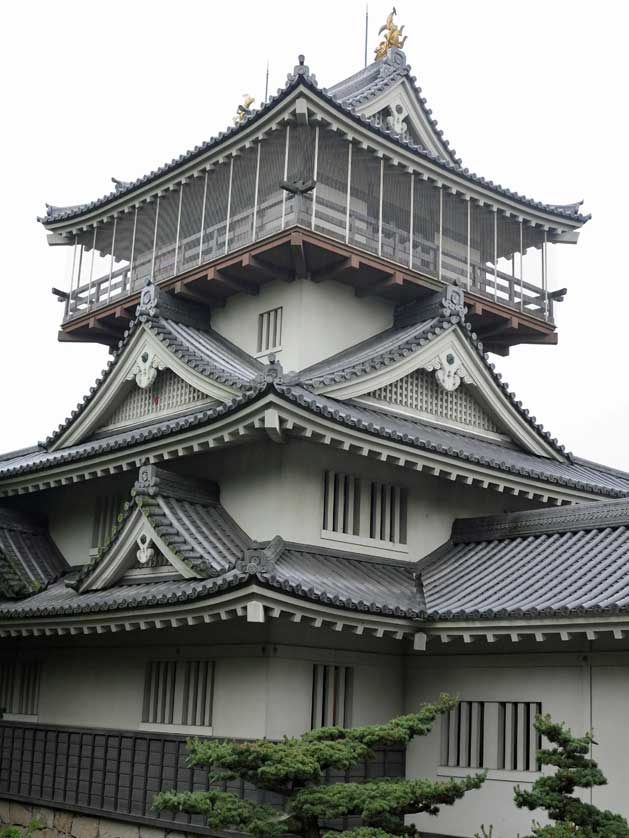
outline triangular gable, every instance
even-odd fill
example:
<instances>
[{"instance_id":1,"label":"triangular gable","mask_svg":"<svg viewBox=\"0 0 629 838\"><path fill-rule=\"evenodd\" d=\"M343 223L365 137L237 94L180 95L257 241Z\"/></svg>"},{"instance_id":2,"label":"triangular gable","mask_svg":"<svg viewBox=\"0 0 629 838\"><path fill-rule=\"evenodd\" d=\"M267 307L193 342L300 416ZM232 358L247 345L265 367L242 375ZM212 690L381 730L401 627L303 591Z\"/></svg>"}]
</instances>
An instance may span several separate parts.
<instances>
[{"instance_id":1,"label":"triangular gable","mask_svg":"<svg viewBox=\"0 0 629 838\"><path fill-rule=\"evenodd\" d=\"M108 544L103 548L93 563L85 568L77 581L76 586L80 592L107 588L119 582L140 581L152 576L177 576L185 579L215 577L233 568L251 544L250 540L218 503L218 487L189 478L185 478L147 464L141 467L129 502Z\"/></svg>"},{"instance_id":2,"label":"triangular gable","mask_svg":"<svg viewBox=\"0 0 629 838\"><path fill-rule=\"evenodd\" d=\"M415 87L408 76L404 76L366 103L362 112L364 116L372 119L378 127L387 129L399 135L401 139L418 144L430 152L446 160L454 160L454 154L442 137Z\"/></svg>"},{"instance_id":3,"label":"triangular gable","mask_svg":"<svg viewBox=\"0 0 629 838\"><path fill-rule=\"evenodd\" d=\"M407 377L422 370L431 374L440 387L450 394L456 392L461 385L465 385L465 392L471 399L464 402L479 412L479 416L489 417L501 434L505 433L517 444L530 453L562 461L566 460L553 444L542 435L516 406L492 373L489 366L463 328L458 324L451 324L429 339L421 341L414 351L400 353L401 357L391 363L375 363L367 367L363 374L348 380L340 376L338 381L318 386L317 391L339 400L354 399L369 401L378 398L380 406L384 406L383 393L396 393L396 388L390 386L398 382L411 381Z\"/></svg>"},{"instance_id":4,"label":"triangular gable","mask_svg":"<svg viewBox=\"0 0 629 838\"><path fill-rule=\"evenodd\" d=\"M177 410L177 395L183 398L182 408L219 403L228 403L239 394L237 388L209 377L190 366L157 336L147 323L138 323L133 334L98 384L85 407L53 443L50 450L78 444L99 430L113 425L122 426L127 422L140 421L151 416L170 415ZM161 412L157 409L163 396L166 400L166 406ZM146 402L152 400L143 418L141 414ZM147 392L148 396L137 395L137 389ZM138 415L125 417L127 410Z\"/></svg>"}]
</instances>

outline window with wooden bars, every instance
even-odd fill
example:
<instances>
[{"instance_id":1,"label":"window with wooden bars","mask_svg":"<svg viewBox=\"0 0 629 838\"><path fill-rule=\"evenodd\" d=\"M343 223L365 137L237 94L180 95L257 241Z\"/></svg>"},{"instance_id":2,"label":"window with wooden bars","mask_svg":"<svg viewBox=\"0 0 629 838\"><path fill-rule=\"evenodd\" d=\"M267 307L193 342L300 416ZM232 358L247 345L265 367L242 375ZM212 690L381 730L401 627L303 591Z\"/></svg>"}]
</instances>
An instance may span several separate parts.
<instances>
[{"instance_id":1,"label":"window with wooden bars","mask_svg":"<svg viewBox=\"0 0 629 838\"><path fill-rule=\"evenodd\" d=\"M357 477L353 475L331 471L326 471L324 475L323 500L323 531L329 533L336 533L350 538L365 539L393 545L407 545L407 490L392 484Z\"/></svg>"},{"instance_id":2,"label":"window with wooden bars","mask_svg":"<svg viewBox=\"0 0 629 838\"><path fill-rule=\"evenodd\" d=\"M41 672L41 666L39 662L11 662L0 664L0 709L6 714L25 716L36 716L38 712Z\"/></svg>"},{"instance_id":3,"label":"window with wooden bars","mask_svg":"<svg viewBox=\"0 0 629 838\"><path fill-rule=\"evenodd\" d=\"M353 668L346 666L314 664L313 671L311 729L316 729L328 726L337 726L348 727L352 725Z\"/></svg>"},{"instance_id":4,"label":"window with wooden bars","mask_svg":"<svg viewBox=\"0 0 629 838\"><path fill-rule=\"evenodd\" d=\"M283 307L278 307L258 315L258 331L257 350L258 354L281 350Z\"/></svg>"},{"instance_id":5,"label":"window with wooden bars","mask_svg":"<svg viewBox=\"0 0 629 838\"><path fill-rule=\"evenodd\" d=\"M442 719L441 762L442 766L494 769L500 770L532 772L540 770L537 755L541 745L541 737L534 728L535 717L543 712L541 702L515 702L462 701Z\"/></svg>"},{"instance_id":6,"label":"window with wooden bars","mask_svg":"<svg viewBox=\"0 0 629 838\"><path fill-rule=\"evenodd\" d=\"M146 667L142 719L143 724L158 726L210 727L212 723L214 668L213 662L206 660L157 660L148 662Z\"/></svg>"}]
</instances>

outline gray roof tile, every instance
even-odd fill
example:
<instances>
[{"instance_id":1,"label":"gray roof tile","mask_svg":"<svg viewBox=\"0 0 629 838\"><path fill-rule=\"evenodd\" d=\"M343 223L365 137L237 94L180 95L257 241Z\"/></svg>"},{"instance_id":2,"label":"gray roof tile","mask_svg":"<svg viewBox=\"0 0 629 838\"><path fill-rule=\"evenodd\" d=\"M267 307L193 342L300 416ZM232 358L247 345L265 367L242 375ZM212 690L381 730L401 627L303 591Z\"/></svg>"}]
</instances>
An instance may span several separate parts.
<instances>
[{"instance_id":1,"label":"gray roof tile","mask_svg":"<svg viewBox=\"0 0 629 838\"><path fill-rule=\"evenodd\" d=\"M12 508L0 507L0 595L11 598L26 596L44 588L67 571L68 567L43 525L21 511Z\"/></svg>"}]
</instances>

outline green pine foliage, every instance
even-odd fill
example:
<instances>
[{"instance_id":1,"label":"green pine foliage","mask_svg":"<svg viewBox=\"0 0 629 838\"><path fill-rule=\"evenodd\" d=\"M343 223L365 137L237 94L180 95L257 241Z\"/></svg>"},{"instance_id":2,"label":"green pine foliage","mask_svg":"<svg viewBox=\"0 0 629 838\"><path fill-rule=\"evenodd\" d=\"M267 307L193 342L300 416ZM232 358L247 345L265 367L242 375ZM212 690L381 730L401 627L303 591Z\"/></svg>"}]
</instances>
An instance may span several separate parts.
<instances>
[{"instance_id":1,"label":"green pine foliage","mask_svg":"<svg viewBox=\"0 0 629 838\"><path fill-rule=\"evenodd\" d=\"M515 796L516 806L532 810L543 809L554 823L546 826L534 825L532 838L618 838L629 838L629 825L623 816L601 809L574 796L575 788L588 789L606 784L607 780L594 760L589 757L593 740L591 733L577 739L566 726L552 721L549 715L536 719L536 730L545 737L553 747L541 750L538 755L540 764L557 768L553 774L546 774L536 780L529 792L516 787Z\"/></svg>"},{"instance_id":2,"label":"green pine foliage","mask_svg":"<svg viewBox=\"0 0 629 838\"><path fill-rule=\"evenodd\" d=\"M423 705L417 713L397 718L385 724L356 728L329 727L307 732L299 738L286 738L278 742L263 740L240 742L194 739L188 743L189 765L207 767L212 785L227 780L239 779L252 784L258 789L278 794L284 799L283 805L276 807L241 799L234 794L216 790L178 793L173 791L157 794L153 805L156 810L181 811L203 815L211 829L231 829L252 834L256 838L279 838L286 833L307 838L320 838L325 829L320 823L324 820L358 816L364 826L342 832L325 833L326 838L390 838L394 836L416 836L416 829L404 826L403 815L422 813L437 814L441 806L453 804L469 790L478 789L484 781L484 773L442 783L421 779L382 779L370 782L325 784L327 769L347 770L373 756L376 746L407 745L414 737L428 735L436 718L456 706L457 701L443 694L437 703Z\"/></svg>"}]
</instances>

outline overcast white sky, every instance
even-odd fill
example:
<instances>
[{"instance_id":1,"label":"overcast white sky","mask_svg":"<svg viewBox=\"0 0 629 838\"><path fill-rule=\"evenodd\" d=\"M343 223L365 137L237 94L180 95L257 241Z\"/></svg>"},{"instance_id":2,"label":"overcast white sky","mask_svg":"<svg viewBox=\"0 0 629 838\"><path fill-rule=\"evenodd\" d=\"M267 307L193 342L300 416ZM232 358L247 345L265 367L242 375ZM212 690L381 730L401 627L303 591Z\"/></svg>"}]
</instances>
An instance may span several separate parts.
<instances>
[{"instance_id":1,"label":"overcast white sky","mask_svg":"<svg viewBox=\"0 0 629 838\"><path fill-rule=\"evenodd\" d=\"M70 204L92 199L110 191L110 176L131 181L227 127L244 92L263 98L266 61L270 59L271 91L282 85L301 51L322 86L328 86L363 66L365 3L360 0L302 2L215 2L211 0L108 0L107 5L70 0L3 3L0 30L2 149L0 358L3 376L0 451L29 445L43 438L66 416L92 384L107 360L106 347L56 342L62 309L50 293L51 286L68 288L64 248L49 248L36 218L46 203ZM407 25L406 55L437 119L467 167L488 178L540 200L559 203L585 198L585 210L594 214L576 247L555 248L551 287L568 287L567 300L558 306L559 347L520 347L495 362L523 402L565 445L579 455L629 470L628 311L627 155L628 151L626 5L621 2L456 0L440 3L397 1L398 21ZM388 0L370 1L370 55L377 42L377 30L391 8Z\"/></svg>"}]
</instances>

